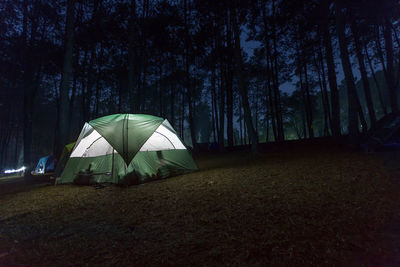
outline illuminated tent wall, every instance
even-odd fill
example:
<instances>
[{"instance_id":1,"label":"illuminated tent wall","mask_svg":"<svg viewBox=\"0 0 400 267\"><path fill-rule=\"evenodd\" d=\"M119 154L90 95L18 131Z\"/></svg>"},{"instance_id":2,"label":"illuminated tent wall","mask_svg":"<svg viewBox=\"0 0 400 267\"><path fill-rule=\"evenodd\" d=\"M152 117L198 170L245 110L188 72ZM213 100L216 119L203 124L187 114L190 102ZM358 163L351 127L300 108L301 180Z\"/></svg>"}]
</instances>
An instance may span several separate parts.
<instances>
[{"instance_id":1,"label":"illuminated tent wall","mask_svg":"<svg viewBox=\"0 0 400 267\"><path fill-rule=\"evenodd\" d=\"M100 183L131 184L136 184L196 170L197 167L188 151L168 121L155 116L139 114L115 114L96 119L85 124L77 141L58 183L81 183L85 184Z\"/></svg>"},{"instance_id":2,"label":"illuminated tent wall","mask_svg":"<svg viewBox=\"0 0 400 267\"><path fill-rule=\"evenodd\" d=\"M51 155L50 155L40 158L34 171L35 174L43 174L45 173L54 171L54 157Z\"/></svg>"}]
</instances>

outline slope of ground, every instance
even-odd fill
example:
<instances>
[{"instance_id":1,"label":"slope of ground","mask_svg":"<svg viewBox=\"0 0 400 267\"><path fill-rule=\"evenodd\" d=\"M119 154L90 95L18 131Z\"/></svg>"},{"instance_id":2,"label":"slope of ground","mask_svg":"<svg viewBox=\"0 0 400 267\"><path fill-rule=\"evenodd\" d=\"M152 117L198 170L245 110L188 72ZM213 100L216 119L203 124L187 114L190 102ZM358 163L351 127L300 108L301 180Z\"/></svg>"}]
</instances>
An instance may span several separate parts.
<instances>
[{"instance_id":1,"label":"slope of ground","mask_svg":"<svg viewBox=\"0 0 400 267\"><path fill-rule=\"evenodd\" d=\"M156 182L125 188L111 186L100 189L88 186L76 186L72 185L31 187L26 190L0 194L0 265L10 264L55 265L109 264L136 265L266 265L302 265L307 264L348 265L365 263L373 265L388 264L400 264L399 254L392 242L400 239L398 234L387 230L398 210L400 195L392 174L387 171L380 160L368 155L344 151L308 151L296 152L289 151L280 153L271 152L255 157L250 156L244 152L218 155L206 155L196 159L201 171Z\"/></svg>"}]
</instances>

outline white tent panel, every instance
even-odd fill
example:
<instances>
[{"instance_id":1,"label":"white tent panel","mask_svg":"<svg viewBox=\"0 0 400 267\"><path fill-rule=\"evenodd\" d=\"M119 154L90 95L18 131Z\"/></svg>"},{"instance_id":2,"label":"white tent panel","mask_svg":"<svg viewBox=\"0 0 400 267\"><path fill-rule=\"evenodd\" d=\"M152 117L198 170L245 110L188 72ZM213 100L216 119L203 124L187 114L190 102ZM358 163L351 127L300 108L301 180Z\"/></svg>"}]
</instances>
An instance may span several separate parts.
<instances>
[{"instance_id":1,"label":"white tent panel","mask_svg":"<svg viewBox=\"0 0 400 267\"><path fill-rule=\"evenodd\" d=\"M167 119L165 119L162 124L163 125L169 130L175 134L176 134L176 132L172 126Z\"/></svg>"},{"instance_id":2,"label":"white tent panel","mask_svg":"<svg viewBox=\"0 0 400 267\"><path fill-rule=\"evenodd\" d=\"M140 151L158 151L165 150L182 149L186 149L186 148L180 140L176 135L176 134L167 129L162 123L155 131L152 135L141 148Z\"/></svg>"},{"instance_id":3,"label":"white tent panel","mask_svg":"<svg viewBox=\"0 0 400 267\"><path fill-rule=\"evenodd\" d=\"M107 142L107 140L102 137L97 131L93 129L93 131L87 136L80 140L79 144L76 146L72 153L70 157L93 157L105 155L113 153L113 149L111 145Z\"/></svg>"},{"instance_id":4,"label":"white tent panel","mask_svg":"<svg viewBox=\"0 0 400 267\"><path fill-rule=\"evenodd\" d=\"M94 129L89 124L85 124L77 143L74 148L72 152L70 157L92 157L101 156L114 153L119 153L113 149L106 139L102 136ZM184 145L180 140L177 135L168 128L169 127L173 129L171 125L165 120L164 123L159 126L152 135L141 148L140 151L157 151L179 149L187 149ZM162 125L165 123L167 125Z\"/></svg>"},{"instance_id":5,"label":"white tent panel","mask_svg":"<svg viewBox=\"0 0 400 267\"><path fill-rule=\"evenodd\" d=\"M176 134L167 129L164 125L160 125L156 131L157 132L163 135L169 139L173 145L175 149L186 149L186 148ZM171 127L172 129L172 126Z\"/></svg>"}]
</instances>

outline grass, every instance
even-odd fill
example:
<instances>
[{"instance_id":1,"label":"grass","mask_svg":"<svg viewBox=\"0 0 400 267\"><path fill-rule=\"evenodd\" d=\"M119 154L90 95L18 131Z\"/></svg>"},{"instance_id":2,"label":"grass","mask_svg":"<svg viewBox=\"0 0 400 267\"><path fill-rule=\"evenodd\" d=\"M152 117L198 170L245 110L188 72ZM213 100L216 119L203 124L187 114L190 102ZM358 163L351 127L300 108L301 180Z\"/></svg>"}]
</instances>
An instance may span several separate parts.
<instances>
[{"instance_id":1,"label":"grass","mask_svg":"<svg viewBox=\"0 0 400 267\"><path fill-rule=\"evenodd\" d=\"M8 175L4 175L0 176L0 182L5 181L7 181L16 179L23 178L23 175L19 174L12 174Z\"/></svg>"},{"instance_id":2,"label":"grass","mask_svg":"<svg viewBox=\"0 0 400 267\"><path fill-rule=\"evenodd\" d=\"M208 155L196 158L201 171L156 182L125 188L111 186L100 189L88 186L39 186L0 195L0 264L65 265L101 264L108 265L241 265L323 265L400 264L395 242L400 239L400 231L389 230L398 209L400 197L399 190L392 174L385 169L381 161L369 156L352 152L335 150L329 151L272 152L255 157L242 152L218 155Z\"/></svg>"}]
</instances>

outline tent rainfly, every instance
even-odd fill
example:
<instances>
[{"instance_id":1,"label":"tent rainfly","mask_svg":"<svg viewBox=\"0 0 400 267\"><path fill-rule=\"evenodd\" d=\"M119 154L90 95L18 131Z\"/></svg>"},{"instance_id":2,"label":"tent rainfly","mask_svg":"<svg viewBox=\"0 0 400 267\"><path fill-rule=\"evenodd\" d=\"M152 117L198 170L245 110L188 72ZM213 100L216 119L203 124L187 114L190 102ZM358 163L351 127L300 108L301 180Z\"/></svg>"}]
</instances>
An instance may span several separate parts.
<instances>
[{"instance_id":1,"label":"tent rainfly","mask_svg":"<svg viewBox=\"0 0 400 267\"><path fill-rule=\"evenodd\" d=\"M168 121L155 116L140 114L114 114L93 120L85 124L78 138L58 183L66 183L91 184L95 183L136 184L197 170L197 167L190 154Z\"/></svg>"}]
</instances>

